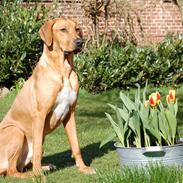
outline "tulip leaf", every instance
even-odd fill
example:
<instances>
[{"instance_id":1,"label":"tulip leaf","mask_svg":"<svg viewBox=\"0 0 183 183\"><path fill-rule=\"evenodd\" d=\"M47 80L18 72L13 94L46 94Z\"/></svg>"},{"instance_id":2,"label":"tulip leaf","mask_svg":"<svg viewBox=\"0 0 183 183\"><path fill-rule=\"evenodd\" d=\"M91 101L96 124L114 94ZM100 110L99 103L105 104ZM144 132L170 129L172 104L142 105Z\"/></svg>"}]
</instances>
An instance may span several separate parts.
<instances>
[{"instance_id":1,"label":"tulip leaf","mask_svg":"<svg viewBox=\"0 0 183 183\"><path fill-rule=\"evenodd\" d=\"M116 106L115 112L116 110L116 115L118 120L118 124L121 130L121 132L123 135L123 137L125 133L124 128L124 124L125 122L121 116L119 111L117 107Z\"/></svg>"},{"instance_id":2,"label":"tulip leaf","mask_svg":"<svg viewBox=\"0 0 183 183\"><path fill-rule=\"evenodd\" d=\"M165 113L168 123L170 129L169 132L170 130L172 134L171 134L174 139L175 137L175 136L177 129L177 122L176 117L172 114L173 113L168 110L166 110Z\"/></svg>"},{"instance_id":3,"label":"tulip leaf","mask_svg":"<svg viewBox=\"0 0 183 183\"><path fill-rule=\"evenodd\" d=\"M110 133L105 140L103 140L100 144L99 148L103 147L104 145L111 141L116 137L116 133Z\"/></svg>"},{"instance_id":4,"label":"tulip leaf","mask_svg":"<svg viewBox=\"0 0 183 183\"><path fill-rule=\"evenodd\" d=\"M169 133L169 126L167 120L165 116L165 112L164 111L160 111L158 116L159 118L159 128L165 141L170 142L171 140Z\"/></svg>"},{"instance_id":5,"label":"tulip leaf","mask_svg":"<svg viewBox=\"0 0 183 183\"><path fill-rule=\"evenodd\" d=\"M148 106L145 108L143 104L141 104L141 108L139 112L140 117L142 121L144 127L148 125L148 122L149 118L148 120L149 114L149 106Z\"/></svg>"},{"instance_id":6,"label":"tulip leaf","mask_svg":"<svg viewBox=\"0 0 183 183\"><path fill-rule=\"evenodd\" d=\"M128 121L130 116L130 113L127 113L129 112L124 109L118 108L120 115L124 120L124 121Z\"/></svg>"},{"instance_id":7,"label":"tulip leaf","mask_svg":"<svg viewBox=\"0 0 183 183\"><path fill-rule=\"evenodd\" d=\"M143 91L143 105L145 103L146 99L146 94L148 81L146 81L146 84Z\"/></svg>"},{"instance_id":8,"label":"tulip leaf","mask_svg":"<svg viewBox=\"0 0 183 183\"><path fill-rule=\"evenodd\" d=\"M108 104L108 106L110 106L114 111L115 109L117 107L111 104Z\"/></svg>"},{"instance_id":9,"label":"tulip leaf","mask_svg":"<svg viewBox=\"0 0 183 183\"><path fill-rule=\"evenodd\" d=\"M177 116L178 108L178 104L177 99L174 104L174 112L175 116Z\"/></svg>"},{"instance_id":10,"label":"tulip leaf","mask_svg":"<svg viewBox=\"0 0 183 183\"><path fill-rule=\"evenodd\" d=\"M138 111L132 111L132 113L133 113L131 118L129 119L131 119L129 123L129 125L136 134L136 136L137 134L139 138L141 135L141 131L140 126L141 128L140 118L137 112Z\"/></svg>"},{"instance_id":11,"label":"tulip leaf","mask_svg":"<svg viewBox=\"0 0 183 183\"><path fill-rule=\"evenodd\" d=\"M140 107L141 100L140 99L140 85L137 83L136 85L138 88L135 95L135 102L136 108Z\"/></svg>"},{"instance_id":12,"label":"tulip leaf","mask_svg":"<svg viewBox=\"0 0 183 183\"><path fill-rule=\"evenodd\" d=\"M123 146L124 146L124 136L122 135L119 127L113 119L110 114L106 113L105 113L107 117L111 123L112 126L114 130L120 141Z\"/></svg>"},{"instance_id":13,"label":"tulip leaf","mask_svg":"<svg viewBox=\"0 0 183 183\"><path fill-rule=\"evenodd\" d=\"M152 117L151 120L152 118L151 122L153 127L157 132L159 130L158 117L158 111L153 109L151 109L151 116Z\"/></svg>"},{"instance_id":14,"label":"tulip leaf","mask_svg":"<svg viewBox=\"0 0 183 183\"><path fill-rule=\"evenodd\" d=\"M173 114L175 114L174 105L174 103L170 102L172 103L168 104L168 107L169 111Z\"/></svg>"},{"instance_id":15,"label":"tulip leaf","mask_svg":"<svg viewBox=\"0 0 183 183\"><path fill-rule=\"evenodd\" d=\"M120 97L125 106L129 111L136 110L135 103L127 97L124 93L120 92Z\"/></svg>"},{"instance_id":16,"label":"tulip leaf","mask_svg":"<svg viewBox=\"0 0 183 183\"><path fill-rule=\"evenodd\" d=\"M128 148L130 146L129 142L129 138L131 134L132 131L130 130L129 129L126 137L126 143Z\"/></svg>"}]
</instances>

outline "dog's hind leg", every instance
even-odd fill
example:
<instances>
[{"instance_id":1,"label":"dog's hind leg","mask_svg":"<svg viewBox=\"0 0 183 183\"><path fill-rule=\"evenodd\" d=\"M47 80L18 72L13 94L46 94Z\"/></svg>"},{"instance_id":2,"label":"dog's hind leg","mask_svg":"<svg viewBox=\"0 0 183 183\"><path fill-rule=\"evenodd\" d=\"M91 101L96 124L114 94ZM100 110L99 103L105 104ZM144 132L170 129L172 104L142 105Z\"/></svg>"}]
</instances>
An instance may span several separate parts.
<instances>
[{"instance_id":1,"label":"dog's hind leg","mask_svg":"<svg viewBox=\"0 0 183 183\"><path fill-rule=\"evenodd\" d=\"M25 138L23 131L18 128L14 126L9 126L2 129L0 129L0 166L1 164L0 170L0 174L4 174L8 176L23 177L22 173L18 172L17 168L18 166L18 161L20 157L21 156Z\"/></svg>"},{"instance_id":2,"label":"dog's hind leg","mask_svg":"<svg viewBox=\"0 0 183 183\"><path fill-rule=\"evenodd\" d=\"M6 152L5 150L7 161L8 159L8 166L6 174L9 176L13 176L18 173L17 166L18 168L18 161L22 153L23 146L25 137L23 132L19 128L12 126L5 129L8 133L12 134L12 136L9 140L8 146L6 146Z\"/></svg>"}]
</instances>

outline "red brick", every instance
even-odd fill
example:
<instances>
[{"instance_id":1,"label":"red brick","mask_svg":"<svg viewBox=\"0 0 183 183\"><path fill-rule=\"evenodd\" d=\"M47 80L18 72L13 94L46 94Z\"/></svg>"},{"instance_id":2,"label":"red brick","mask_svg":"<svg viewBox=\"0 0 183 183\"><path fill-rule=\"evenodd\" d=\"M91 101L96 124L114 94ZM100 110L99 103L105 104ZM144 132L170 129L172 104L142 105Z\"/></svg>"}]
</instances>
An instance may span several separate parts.
<instances>
[{"instance_id":1,"label":"red brick","mask_svg":"<svg viewBox=\"0 0 183 183\"><path fill-rule=\"evenodd\" d=\"M173 3L167 3L157 4L154 6L153 2L157 3L158 0L145 0L146 1L138 0L128 0L132 3L131 7L135 7L135 11L140 18L140 22L141 23L137 22L137 18L133 11L129 13L133 20L133 24L134 32L140 42L143 42L143 40L156 41L162 40L168 32L172 31L173 32L183 32L183 26L181 20L180 11L177 5ZM90 37L92 33L91 29L92 25L92 21L86 16L84 11L82 8L82 4L80 0L64 0L59 2L57 7L54 11L55 16L62 15L76 19L79 23L83 29L83 33L86 38ZM113 14L111 14L108 20L108 30L115 30L122 31L126 28L129 31L129 26L125 24L125 20L120 15L115 12L116 7L111 7ZM104 17L100 18L100 22L99 24L100 32L103 32L105 28L105 24ZM51 8L53 5L52 0L47 0L45 5ZM140 31L142 27L143 32ZM141 36L144 35L144 37Z\"/></svg>"}]
</instances>

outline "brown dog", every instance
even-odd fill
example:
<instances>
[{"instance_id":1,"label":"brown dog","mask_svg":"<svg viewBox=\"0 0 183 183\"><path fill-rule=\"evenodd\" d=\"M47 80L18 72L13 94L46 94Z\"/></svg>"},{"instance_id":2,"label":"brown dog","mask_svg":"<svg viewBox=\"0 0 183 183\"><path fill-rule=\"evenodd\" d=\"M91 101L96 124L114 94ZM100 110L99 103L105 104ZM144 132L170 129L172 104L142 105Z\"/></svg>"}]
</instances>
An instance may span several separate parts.
<instances>
[{"instance_id":1,"label":"brown dog","mask_svg":"<svg viewBox=\"0 0 183 183\"><path fill-rule=\"evenodd\" d=\"M47 21L41 28L39 32L41 37L44 42L44 48L43 53L31 77L26 82L16 98L8 113L0 124L0 174L11 176L24 177L29 176L28 173L22 173L24 167L31 162L33 166L33 173L37 175L41 171L42 145L44 141L44 137L51 132L62 123L64 125L77 166L81 172L88 173L94 173L93 169L85 165L82 158L76 132L75 117L75 107L79 88L78 79L73 67L73 54L81 49L83 41L81 37L81 32L74 21L64 18Z\"/></svg>"}]
</instances>

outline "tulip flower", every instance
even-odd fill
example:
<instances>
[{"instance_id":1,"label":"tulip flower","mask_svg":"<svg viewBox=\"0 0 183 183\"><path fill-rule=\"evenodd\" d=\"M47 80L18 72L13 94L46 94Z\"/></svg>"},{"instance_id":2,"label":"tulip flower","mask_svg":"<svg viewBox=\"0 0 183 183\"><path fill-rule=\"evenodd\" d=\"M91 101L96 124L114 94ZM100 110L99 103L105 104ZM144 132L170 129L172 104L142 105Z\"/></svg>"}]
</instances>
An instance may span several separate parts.
<instances>
[{"instance_id":1,"label":"tulip flower","mask_svg":"<svg viewBox=\"0 0 183 183\"><path fill-rule=\"evenodd\" d=\"M154 92L156 93L152 93L149 97L149 100L150 106L155 107L158 103L159 105L160 99L160 93L158 92Z\"/></svg>"},{"instance_id":2,"label":"tulip flower","mask_svg":"<svg viewBox=\"0 0 183 183\"><path fill-rule=\"evenodd\" d=\"M169 90L169 93L170 101L175 102L176 98L176 95L175 90Z\"/></svg>"},{"instance_id":3,"label":"tulip flower","mask_svg":"<svg viewBox=\"0 0 183 183\"><path fill-rule=\"evenodd\" d=\"M166 96L167 103L169 103L173 102L174 103L176 99L176 95L175 90L169 90L169 95Z\"/></svg>"}]
</instances>

